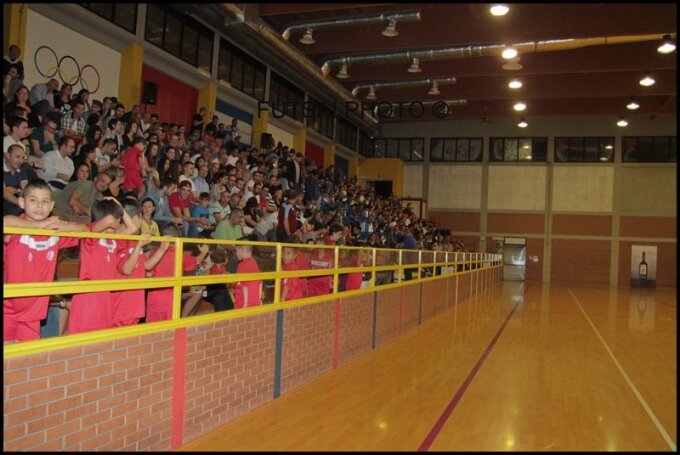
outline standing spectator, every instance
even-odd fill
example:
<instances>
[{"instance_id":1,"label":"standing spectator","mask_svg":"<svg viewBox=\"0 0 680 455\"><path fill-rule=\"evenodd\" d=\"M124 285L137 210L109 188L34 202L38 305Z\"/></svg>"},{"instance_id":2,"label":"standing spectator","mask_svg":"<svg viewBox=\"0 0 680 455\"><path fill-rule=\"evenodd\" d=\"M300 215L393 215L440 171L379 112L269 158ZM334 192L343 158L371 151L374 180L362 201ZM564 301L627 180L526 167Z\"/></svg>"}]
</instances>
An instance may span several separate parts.
<instances>
[{"instance_id":1,"label":"standing spectator","mask_svg":"<svg viewBox=\"0 0 680 455\"><path fill-rule=\"evenodd\" d=\"M281 283L281 301L289 301L306 297L306 293L305 278L284 278ZM298 258L298 254L292 246L287 245L282 248L282 267L283 271L302 270L301 264Z\"/></svg>"},{"instance_id":2,"label":"standing spectator","mask_svg":"<svg viewBox=\"0 0 680 455\"><path fill-rule=\"evenodd\" d=\"M285 196L285 200L279 209L278 213L277 236L277 242L290 242L292 237L297 230L297 214L295 210L294 204L298 194L296 190L288 190Z\"/></svg>"},{"instance_id":3,"label":"standing spectator","mask_svg":"<svg viewBox=\"0 0 680 455\"><path fill-rule=\"evenodd\" d=\"M325 275L323 276L311 277L307 279L308 296L315 296L327 294L332 291L333 283L333 275ZM311 269L330 269L334 267L334 255L333 250L326 248L316 248L312 254L310 259ZM322 245L323 241L319 240L315 243Z\"/></svg>"},{"instance_id":4,"label":"standing spectator","mask_svg":"<svg viewBox=\"0 0 680 455\"><path fill-rule=\"evenodd\" d=\"M6 74L8 70L10 65L14 65L17 68L18 78L22 80L24 79L24 68L22 60L20 58L20 48L16 45L10 45L8 51L8 55L5 55L3 59L3 74Z\"/></svg>"},{"instance_id":5,"label":"standing spectator","mask_svg":"<svg viewBox=\"0 0 680 455\"><path fill-rule=\"evenodd\" d=\"M108 121L106 130L104 131L105 139L114 139L116 142L117 150L124 150L124 142L122 136L123 124L118 118L113 118Z\"/></svg>"},{"instance_id":6,"label":"standing spectator","mask_svg":"<svg viewBox=\"0 0 680 455\"><path fill-rule=\"evenodd\" d=\"M72 138L65 136L58 142L58 150L45 153L41 160L45 168L43 172L43 177L53 189L61 190L66 186L74 172L75 168L71 156L75 151L75 143Z\"/></svg>"},{"instance_id":7,"label":"standing spectator","mask_svg":"<svg viewBox=\"0 0 680 455\"><path fill-rule=\"evenodd\" d=\"M126 122L126 126L124 132L122 136L123 144L126 148L132 146L134 139L138 137L137 132L138 134L139 126L135 121Z\"/></svg>"},{"instance_id":8,"label":"standing spectator","mask_svg":"<svg viewBox=\"0 0 680 455\"><path fill-rule=\"evenodd\" d=\"M121 187L124 191L135 191L139 199L141 199L145 191L143 180L146 175L146 160L143 155L143 151L145 147L145 139L137 137L133 141L133 145L125 150L121 160L121 165L124 170L125 180Z\"/></svg>"},{"instance_id":9,"label":"standing spectator","mask_svg":"<svg viewBox=\"0 0 680 455\"><path fill-rule=\"evenodd\" d=\"M208 112L207 108L201 107L198 113L193 116L192 123L192 129L189 135L200 138L203 136L204 128L204 122Z\"/></svg>"},{"instance_id":10,"label":"standing spectator","mask_svg":"<svg viewBox=\"0 0 680 455\"><path fill-rule=\"evenodd\" d=\"M245 282L237 282L235 290L235 297L234 308L237 309L262 305L261 294L262 296L262 286L263 282L260 280L253 280ZM237 245L235 248L237 257L240 261L237 267L236 274L258 273L260 270L256 261L252 256L252 245Z\"/></svg>"},{"instance_id":11,"label":"standing spectator","mask_svg":"<svg viewBox=\"0 0 680 455\"><path fill-rule=\"evenodd\" d=\"M3 87L3 99L5 103L8 103L14 101L15 95L18 87L22 85L23 81L18 77L18 71L16 65L10 65L8 69L4 73L3 78L4 82Z\"/></svg>"},{"instance_id":12,"label":"standing spectator","mask_svg":"<svg viewBox=\"0 0 680 455\"><path fill-rule=\"evenodd\" d=\"M212 117L212 121L206 125L204 129L204 133L209 133L214 137L215 137L218 130L218 126L219 120L218 116L214 115Z\"/></svg>"}]
</instances>

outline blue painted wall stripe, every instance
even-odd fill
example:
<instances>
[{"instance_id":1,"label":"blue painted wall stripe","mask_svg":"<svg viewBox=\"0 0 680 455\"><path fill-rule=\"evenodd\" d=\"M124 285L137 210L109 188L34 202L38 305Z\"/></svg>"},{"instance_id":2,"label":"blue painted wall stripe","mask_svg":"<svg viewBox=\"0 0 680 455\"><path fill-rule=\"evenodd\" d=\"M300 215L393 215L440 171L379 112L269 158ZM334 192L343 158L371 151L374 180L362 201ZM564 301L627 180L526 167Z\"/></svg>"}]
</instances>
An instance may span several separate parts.
<instances>
[{"instance_id":1,"label":"blue painted wall stripe","mask_svg":"<svg viewBox=\"0 0 680 455\"><path fill-rule=\"evenodd\" d=\"M274 390L273 397L276 398L281 395L281 382L282 360L283 334L283 327L284 317L283 310L277 310L276 319L275 353L274 380L273 388Z\"/></svg>"},{"instance_id":2,"label":"blue painted wall stripe","mask_svg":"<svg viewBox=\"0 0 680 455\"><path fill-rule=\"evenodd\" d=\"M216 110L221 113L237 119L246 123L252 126L253 120L253 115L227 103L223 101L218 99L216 102ZM227 128L230 125L226 125Z\"/></svg>"}]
</instances>

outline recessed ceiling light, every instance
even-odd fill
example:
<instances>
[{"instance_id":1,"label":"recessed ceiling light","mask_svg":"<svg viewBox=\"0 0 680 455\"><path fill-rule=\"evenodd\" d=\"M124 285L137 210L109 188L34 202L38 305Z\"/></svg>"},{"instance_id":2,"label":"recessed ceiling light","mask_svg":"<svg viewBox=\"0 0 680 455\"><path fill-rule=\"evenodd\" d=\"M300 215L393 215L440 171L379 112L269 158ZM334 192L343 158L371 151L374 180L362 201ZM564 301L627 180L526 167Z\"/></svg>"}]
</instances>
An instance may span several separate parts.
<instances>
[{"instance_id":1,"label":"recessed ceiling light","mask_svg":"<svg viewBox=\"0 0 680 455\"><path fill-rule=\"evenodd\" d=\"M622 127L624 127L628 125L628 124L627 120L623 117L621 117L617 123L617 126Z\"/></svg>"},{"instance_id":2,"label":"recessed ceiling light","mask_svg":"<svg viewBox=\"0 0 680 455\"><path fill-rule=\"evenodd\" d=\"M495 16L502 16L508 13L509 9L510 8L505 5L500 4L496 5L493 5L490 9L491 14Z\"/></svg>"},{"instance_id":3,"label":"recessed ceiling light","mask_svg":"<svg viewBox=\"0 0 680 455\"><path fill-rule=\"evenodd\" d=\"M522 111L526 109L526 104L522 102L517 102L513 107L514 110L518 111Z\"/></svg>"},{"instance_id":4,"label":"recessed ceiling light","mask_svg":"<svg viewBox=\"0 0 680 455\"><path fill-rule=\"evenodd\" d=\"M636 98L631 98L629 102L626 107L630 110L635 110L639 108L640 106L635 99Z\"/></svg>"},{"instance_id":5,"label":"recessed ceiling light","mask_svg":"<svg viewBox=\"0 0 680 455\"><path fill-rule=\"evenodd\" d=\"M525 128L529 125L523 117L517 125L517 126L521 128Z\"/></svg>"},{"instance_id":6,"label":"recessed ceiling light","mask_svg":"<svg viewBox=\"0 0 680 455\"><path fill-rule=\"evenodd\" d=\"M643 86L648 87L654 84L655 82L655 80L650 76L652 75L645 75L639 82L639 84Z\"/></svg>"},{"instance_id":7,"label":"recessed ceiling light","mask_svg":"<svg viewBox=\"0 0 680 455\"><path fill-rule=\"evenodd\" d=\"M676 45L673 43L671 35L667 34L663 36L662 41L660 45L657 49L658 52L663 54L667 54L672 52L676 49Z\"/></svg>"},{"instance_id":8,"label":"recessed ceiling light","mask_svg":"<svg viewBox=\"0 0 680 455\"><path fill-rule=\"evenodd\" d=\"M522 83L521 81L517 79L514 79L510 81L508 85L510 89L516 89L521 88L523 84Z\"/></svg>"},{"instance_id":9,"label":"recessed ceiling light","mask_svg":"<svg viewBox=\"0 0 680 455\"><path fill-rule=\"evenodd\" d=\"M512 47L507 47L509 48L504 49L502 53L502 57L505 59L511 59L516 57L518 53L517 50Z\"/></svg>"}]
</instances>

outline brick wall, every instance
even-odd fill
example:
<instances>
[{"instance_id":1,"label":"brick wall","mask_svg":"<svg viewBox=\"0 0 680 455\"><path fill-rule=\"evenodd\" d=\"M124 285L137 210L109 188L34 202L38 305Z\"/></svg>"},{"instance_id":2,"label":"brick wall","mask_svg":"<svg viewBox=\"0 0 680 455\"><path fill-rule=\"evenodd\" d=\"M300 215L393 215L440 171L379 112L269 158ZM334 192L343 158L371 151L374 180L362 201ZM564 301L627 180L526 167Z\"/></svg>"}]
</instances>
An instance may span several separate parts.
<instances>
[{"instance_id":1,"label":"brick wall","mask_svg":"<svg viewBox=\"0 0 680 455\"><path fill-rule=\"evenodd\" d=\"M324 373L331 370L333 365L335 314L335 300L324 302L284 310L281 386L281 393L284 393L309 382Z\"/></svg>"},{"instance_id":2,"label":"brick wall","mask_svg":"<svg viewBox=\"0 0 680 455\"><path fill-rule=\"evenodd\" d=\"M184 423L184 442L188 442L218 426L247 413L273 399L274 360L275 344L276 314L272 312L188 328L186 367L186 387Z\"/></svg>"},{"instance_id":3,"label":"brick wall","mask_svg":"<svg viewBox=\"0 0 680 455\"><path fill-rule=\"evenodd\" d=\"M170 446L173 352L172 331L171 331L4 360L4 431L3 450L58 451L133 451L168 450Z\"/></svg>"},{"instance_id":4,"label":"brick wall","mask_svg":"<svg viewBox=\"0 0 680 455\"><path fill-rule=\"evenodd\" d=\"M385 342L397 336L399 332L401 297L401 288L395 288L378 292L376 339L376 346L379 346Z\"/></svg>"},{"instance_id":5,"label":"brick wall","mask_svg":"<svg viewBox=\"0 0 680 455\"><path fill-rule=\"evenodd\" d=\"M420 284L404 285L403 296L402 333L411 328L417 326L419 322L420 300Z\"/></svg>"},{"instance_id":6,"label":"brick wall","mask_svg":"<svg viewBox=\"0 0 680 455\"><path fill-rule=\"evenodd\" d=\"M429 319L444 310L446 289L445 284L443 280L437 280L423 283L422 312L422 320L424 321Z\"/></svg>"},{"instance_id":7,"label":"brick wall","mask_svg":"<svg viewBox=\"0 0 680 455\"><path fill-rule=\"evenodd\" d=\"M341 300L340 319L339 365L342 365L372 349L373 329L374 297L373 293L369 293Z\"/></svg>"}]
</instances>

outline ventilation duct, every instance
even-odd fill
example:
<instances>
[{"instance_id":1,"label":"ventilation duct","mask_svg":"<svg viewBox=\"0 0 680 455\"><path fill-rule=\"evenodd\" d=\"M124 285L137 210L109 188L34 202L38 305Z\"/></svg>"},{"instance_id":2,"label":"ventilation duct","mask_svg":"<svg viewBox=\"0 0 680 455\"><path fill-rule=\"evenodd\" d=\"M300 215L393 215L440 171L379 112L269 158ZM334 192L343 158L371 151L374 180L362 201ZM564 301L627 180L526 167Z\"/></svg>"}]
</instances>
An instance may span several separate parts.
<instances>
[{"instance_id":1,"label":"ventilation duct","mask_svg":"<svg viewBox=\"0 0 680 455\"><path fill-rule=\"evenodd\" d=\"M326 77L330 73L331 67L344 62L351 65L364 64L380 64L401 62L410 63L416 58L422 61L427 61L495 56L499 56L507 47L504 43L496 45L473 45L416 50L368 55L344 56L327 60L322 64L322 72ZM512 44L519 54L528 53L558 51L576 49L591 46L596 46L612 44L621 44L645 41L659 41L665 34L652 34L648 35L636 35L590 38L551 40Z\"/></svg>"},{"instance_id":2,"label":"ventilation duct","mask_svg":"<svg viewBox=\"0 0 680 455\"><path fill-rule=\"evenodd\" d=\"M355 26L361 26L377 24L394 21L399 22L421 21L420 11L411 10L407 11L373 14L358 15L339 18L302 22L292 24L285 29L282 35L286 41L290 38L291 33L298 31L305 31L310 28L315 30Z\"/></svg>"}]
</instances>

